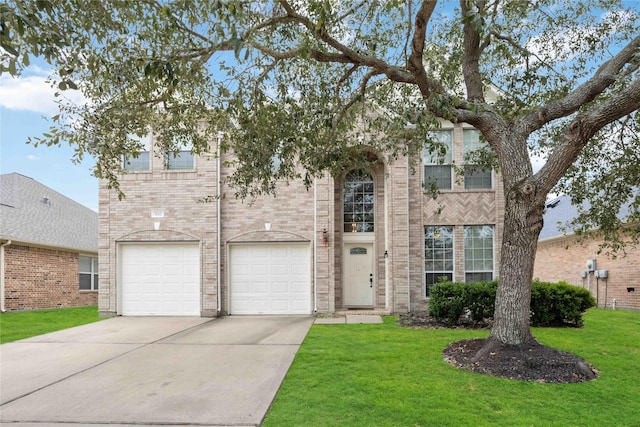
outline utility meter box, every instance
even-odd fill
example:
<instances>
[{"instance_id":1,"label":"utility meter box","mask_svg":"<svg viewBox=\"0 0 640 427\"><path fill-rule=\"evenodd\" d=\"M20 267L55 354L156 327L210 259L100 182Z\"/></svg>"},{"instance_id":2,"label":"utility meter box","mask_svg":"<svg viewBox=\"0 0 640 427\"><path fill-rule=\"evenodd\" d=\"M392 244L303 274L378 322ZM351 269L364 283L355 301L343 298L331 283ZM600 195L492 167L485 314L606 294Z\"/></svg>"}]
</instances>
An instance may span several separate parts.
<instances>
[{"instance_id":1,"label":"utility meter box","mask_svg":"<svg viewBox=\"0 0 640 427\"><path fill-rule=\"evenodd\" d=\"M608 270L596 270L595 272L595 276L596 278L605 279L608 277Z\"/></svg>"},{"instance_id":2,"label":"utility meter box","mask_svg":"<svg viewBox=\"0 0 640 427\"><path fill-rule=\"evenodd\" d=\"M589 273L585 270L584 270L580 272L580 275L582 279L583 279L587 278L588 274Z\"/></svg>"},{"instance_id":3,"label":"utility meter box","mask_svg":"<svg viewBox=\"0 0 640 427\"><path fill-rule=\"evenodd\" d=\"M596 260L594 259L588 259L586 262L586 267L587 271L592 272L596 270Z\"/></svg>"}]
</instances>

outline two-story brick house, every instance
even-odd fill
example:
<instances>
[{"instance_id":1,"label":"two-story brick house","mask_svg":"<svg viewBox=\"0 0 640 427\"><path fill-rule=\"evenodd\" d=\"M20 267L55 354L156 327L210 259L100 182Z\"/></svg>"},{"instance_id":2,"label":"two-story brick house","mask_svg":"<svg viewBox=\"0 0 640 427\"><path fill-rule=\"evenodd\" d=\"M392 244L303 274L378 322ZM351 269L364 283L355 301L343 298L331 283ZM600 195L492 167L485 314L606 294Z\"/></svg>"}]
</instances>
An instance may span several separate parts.
<instances>
[{"instance_id":1,"label":"two-story brick house","mask_svg":"<svg viewBox=\"0 0 640 427\"><path fill-rule=\"evenodd\" d=\"M464 152L478 147L479 133L466 125L444 123L436 135L448 149L443 164L425 152L421 166L414 174L407 157L389 161L383 153L367 150L368 167L337 177L327 175L316 179L308 190L301 182L279 183L276 197L263 196L251 204L235 198L221 182L233 172L224 164L229 154L192 156L187 150L176 157L154 152L152 136L146 142L147 152L124 162L128 172L120 177L121 190L127 195L122 201L101 182L99 204L100 312L104 315L190 315L213 316L235 314L329 314L350 309L365 309L383 312L403 312L426 308L429 285L443 276L460 281L496 278L501 239L504 198L501 179L496 172L467 170L464 176L456 176L452 164L463 165ZM425 181L435 181L442 190L435 201L425 187ZM202 203L204 196L227 195L212 202ZM216 152L217 136L212 136L211 151Z\"/></svg>"}]
</instances>

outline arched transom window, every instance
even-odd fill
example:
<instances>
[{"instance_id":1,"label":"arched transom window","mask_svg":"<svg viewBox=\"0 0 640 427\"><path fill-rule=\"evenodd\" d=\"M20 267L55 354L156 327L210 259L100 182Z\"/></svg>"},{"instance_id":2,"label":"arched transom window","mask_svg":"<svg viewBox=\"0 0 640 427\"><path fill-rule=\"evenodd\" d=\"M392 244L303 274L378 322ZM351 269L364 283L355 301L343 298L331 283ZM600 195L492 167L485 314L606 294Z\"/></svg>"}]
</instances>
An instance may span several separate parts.
<instances>
[{"instance_id":1,"label":"arched transom window","mask_svg":"<svg viewBox=\"0 0 640 427\"><path fill-rule=\"evenodd\" d=\"M356 170L347 174L343 187L344 232L374 232L374 184L372 176L367 172L360 170Z\"/></svg>"}]
</instances>

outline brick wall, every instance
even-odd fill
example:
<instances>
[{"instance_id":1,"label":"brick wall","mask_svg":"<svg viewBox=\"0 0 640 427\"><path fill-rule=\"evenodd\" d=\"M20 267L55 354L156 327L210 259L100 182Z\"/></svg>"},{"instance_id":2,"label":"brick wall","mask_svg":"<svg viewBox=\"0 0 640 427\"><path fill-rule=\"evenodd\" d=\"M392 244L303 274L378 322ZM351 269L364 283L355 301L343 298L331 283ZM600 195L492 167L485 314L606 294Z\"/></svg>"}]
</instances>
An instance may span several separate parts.
<instances>
[{"instance_id":1,"label":"brick wall","mask_svg":"<svg viewBox=\"0 0 640 427\"><path fill-rule=\"evenodd\" d=\"M468 190L464 188L464 180L459 176L455 176L451 190L441 192L435 200L421 187L424 179L423 164L418 164L419 172L411 177L411 188L412 198L410 206L412 220L411 239L412 268L411 293L411 310L425 310L427 306L424 275L424 226L454 226L454 280L465 282L464 227L472 225L494 225L494 268L493 273L495 279L499 275L504 213L504 191L501 175L493 171L493 184L491 189L478 189ZM463 151L463 129L471 128L467 125L454 125L444 121L442 129L453 128L453 161L459 165L464 164ZM413 199L418 194L418 200Z\"/></svg>"},{"instance_id":2,"label":"brick wall","mask_svg":"<svg viewBox=\"0 0 640 427\"><path fill-rule=\"evenodd\" d=\"M219 308L223 314L229 310L228 257L229 246L250 236L257 241L268 241L277 237L278 233L287 233L295 240L309 242L311 260L317 255L317 277L315 281L312 273L310 287L316 282L317 312L328 313L343 309L343 245L347 239L343 231L342 180L326 175L315 180L315 188L306 189L301 181L277 183L277 198L269 195L246 201L236 199L231 189L224 184L221 191L225 196L221 201L221 254L217 260L216 203L200 203L203 197L216 194L216 160L212 157L197 157L193 171L167 171L158 157L152 156L150 170L126 174L121 177L120 185L127 197L123 200L102 181L99 193L100 312L104 315L115 315L118 311L118 244L129 241L197 241L201 244L202 280L202 315L214 316ZM405 156L391 161L380 153L368 153L378 161L371 163L375 186L375 236L371 236L375 251L374 266L375 308L400 312L427 307L424 292L424 225L456 225L456 278L463 277L462 225L495 224L495 259L498 264L503 210L503 195L499 176L494 174L494 189L466 191L457 182L453 191L440 195L438 202L445 206L440 215L433 214L436 208L422 187L422 165L417 160L416 173L412 173L412 165ZM462 142L462 127L457 125L454 134L454 151L457 163L461 162ZM223 182L233 172L225 164L232 156L223 154L221 175ZM221 264L220 289L220 308L217 304L217 263ZM156 210L163 210L163 218L153 219L151 213ZM322 242L322 229L327 229L328 245ZM265 223L271 223L271 231L265 232ZM159 230L154 230L154 222L159 222ZM317 254L312 254L317 240Z\"/></svg>"},{"instance_id":3,"label":"brick wall","mask_svg":"<svg viewBox=\"0 0 640 427\"><path fill-rule=\"evenodd\" d=\"M565 281L576 286L590 288L592 295L598 299L598 306L610 308L616 299L616 308L625 309L640 310L640 248L627 247L627 255L612 259L603 254L598 254L598 249L601 241L593 240L581 243L577 242L575 237L569 236L541 242L538 245L536 260L534 270L534 277L547 281ZM580 273L585 270L586 259L595 259L597 269L608 269L608 279L596 281L592 273L589 279L582 279ZM627 287L636 289L632 292L628 292Z\"/></svg>"},{"instance_id":4,"label":"brick wall","mask_svg":"<svg viewBox=\"0 0 640 427\"><path fill-rule=\"evenodd\" d=\"M98 291L79 291L78 253L15 245L5 246L5 307L6 311L28 310L95 305L97 305Z\"/></svg>"}]
</instances>

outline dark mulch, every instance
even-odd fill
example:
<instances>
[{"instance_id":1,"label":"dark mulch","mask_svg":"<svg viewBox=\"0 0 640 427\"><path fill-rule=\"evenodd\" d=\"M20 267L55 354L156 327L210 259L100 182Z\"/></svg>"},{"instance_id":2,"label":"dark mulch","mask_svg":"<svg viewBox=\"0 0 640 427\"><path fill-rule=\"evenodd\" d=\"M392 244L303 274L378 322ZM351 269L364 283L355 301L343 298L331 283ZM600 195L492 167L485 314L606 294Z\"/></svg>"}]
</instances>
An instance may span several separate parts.
<instances>
[{"instance_id":1,"label":"dark mulch","mask_svg":"<svg viewBox=\"0 0 640 427\"><path fill-rule=\"evenodd\" d=\"M595 368L583 359L573 354L545 346L534 340L524 345L516 346L505 345L487 338L464 340L453 343L444 349L443 354L445 361L454 366L471 371L510 379L546 383L575 383L588 381L597 378L599 374ZM408 313L400 316L398 323L403 326L417 328L444 328L448 326L431 318L425 313ZM466 327L458 325L457 328Z\"/></svg>"}]
</instances>

